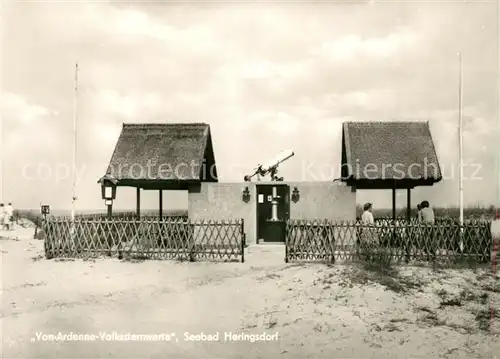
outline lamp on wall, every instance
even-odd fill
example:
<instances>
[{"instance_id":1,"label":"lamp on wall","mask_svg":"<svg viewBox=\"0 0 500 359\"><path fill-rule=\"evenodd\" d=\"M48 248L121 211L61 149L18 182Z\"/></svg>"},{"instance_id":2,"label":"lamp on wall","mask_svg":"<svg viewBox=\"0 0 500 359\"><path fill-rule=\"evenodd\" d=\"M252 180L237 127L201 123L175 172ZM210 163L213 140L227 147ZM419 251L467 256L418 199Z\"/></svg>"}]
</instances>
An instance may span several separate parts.
<instances>
[{"instance_id":1,"label":"lamp on wall","mask_svg":"<svg viewBox=\"0 0 500 359\"><path fill-rule=\"evenodd\" d=\"M108 219L112 219L112 207L113 201L116 197L116 192L117 182L116 180L104 177L100 180L101 186L101 190L102 198L105 202L105 204L107 208L107 215Z\"/></svg>"},{"instance_id":2,"label":"lamp on wall","mask_svg":"<svg viewBox=\"0 0 500 359\"><path fill-rule=\"evenodd\" d=\"M50 206L48 205L41 205L41 213L42 215L46 215L50 214Z\"/></svg>"},{"instance_id":3,"label":"lamp on wall","mask_svg":"<svg viewBox=\"0 0 500 359\"><path fill-rule=\"evenodd\" d=\"M116 197L116 184L115 186L113 182L107 180L103 180L101 185L102 195L102 199L106 201L111 201L115 199Z\"/></svg>"},{"instance_id":4,"label":"lamp on wall","mask_svg":"<svg viewBox=\"0 0 500 359\"><path fill-rule=\"evenodd\" d=\"M298 188L296 187L295 186L292 192L292 200L294 203L298 202L300 198L300 194Z\"/></svg>"},{"instance_id":5,"label":"lamp on wall","mask_svg":"<svg viewBox=\"0 0 500 359\"><path fill-rule=\"evenodd\" d=\"M48 214L49 215L50 213L50 207L49 205L45 205L41 204L41 213L43 217L44 220L46 220Z\"/></svg>"},{"instance_id":6,"label":"lamp on wall","mask_svg":"<svg viewBox=\"0 0 500 359\"><path fill-rule=\"evenodd\" d=\"M246 186L242 191L242 200L246 203L248 203L250 199L250 194L248 186Z\"/></svg>"}]
</instances>

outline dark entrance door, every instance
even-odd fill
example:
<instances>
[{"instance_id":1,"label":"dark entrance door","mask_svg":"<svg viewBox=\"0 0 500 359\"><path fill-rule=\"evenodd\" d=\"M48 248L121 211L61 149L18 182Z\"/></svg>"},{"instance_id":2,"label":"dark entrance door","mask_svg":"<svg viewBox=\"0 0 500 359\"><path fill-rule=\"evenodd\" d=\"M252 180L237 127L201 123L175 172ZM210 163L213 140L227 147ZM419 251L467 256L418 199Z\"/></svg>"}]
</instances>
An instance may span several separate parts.
<instances>
[{"instance_id":1,"label":"dark entrance door","mask_svg":"<svg viewBox=\"0 0 500 359\"><path fill-rule=\"evenodd\" d=\"M285 243L285 225L290 215L290 200L289 186L282 184L265 184L265 185L256 185L257 193L257 199L256 203L257 209L257 240L269 243ZM277 189L277 193L279 197L278 202L278 217L279 221L269 221L272 217L272 189L275 185Z\"/></svg>"}]
</instances>

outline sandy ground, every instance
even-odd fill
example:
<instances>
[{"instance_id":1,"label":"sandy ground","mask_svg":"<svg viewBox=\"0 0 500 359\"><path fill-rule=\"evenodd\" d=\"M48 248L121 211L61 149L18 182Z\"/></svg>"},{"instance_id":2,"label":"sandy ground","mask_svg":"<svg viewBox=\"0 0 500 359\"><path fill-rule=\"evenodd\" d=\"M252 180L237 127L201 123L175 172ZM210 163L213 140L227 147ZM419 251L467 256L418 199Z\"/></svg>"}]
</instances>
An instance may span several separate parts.
<instances>
[{"instance_id":1,"label":"sandy ground","mask_svg":"<svg viewBox=\"0 0 500 359\"><path fill-rule=\"evenodd\" d=\"M500 291L490 269L434 271L428 268L408 267L391 276L349 265L328 266L319 264L298 265L283 263L284 248L279 246L260 246L248 247L247 263L181 263L170 261L121 262L116 259L57 261L43 259L43 241L33 240L33 229L19 229L13 232L0 233L1 238L2 298L1 318L3 358L266 358L274 357L299 358L495 358L494 353L500 357L499 323L493 332L489 331L490 305L500 308ZM102 341L98 336L114 332L126 334L167 334L163 341ZM278 334L277 340L261 341L224 341L226 333ZM42 340L39 335L94 334L95 340L80 341ZM211 334L219 332L219 341L185 341L184 332Z\"/></svg>"}]
</instances>

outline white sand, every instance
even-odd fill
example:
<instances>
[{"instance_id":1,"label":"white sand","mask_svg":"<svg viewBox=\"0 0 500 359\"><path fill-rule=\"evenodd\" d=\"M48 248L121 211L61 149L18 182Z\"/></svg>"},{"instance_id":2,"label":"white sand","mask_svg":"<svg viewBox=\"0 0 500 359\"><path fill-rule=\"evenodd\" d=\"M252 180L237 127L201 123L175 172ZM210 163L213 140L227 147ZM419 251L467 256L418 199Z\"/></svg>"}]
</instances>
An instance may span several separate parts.
<instances>
[{"instance_id":1,"label":"white sand","mask_svg":"<svg viewBox=\"0 0 500 359\"><path fill-rule=\"evenodd\" d=\"M499 309L500 297L498 282L493 282L491 267L480 270L450 270L437 272L424 268L404 268L396 282L362 271L354 266L296 265L283 263L283 247L273 246L250 247L246 263L179 263L171 261L121 262L115 259L63 261L39 259L43 252L43 241L33 240L33 228L0 234L20 240L0 239L2 255L2 318L3 358L269 358L273 357L296 358L494 358L493 353L500 354L500 340L497 328L495 333L480 331L475 316L482 310L489 310L490 300ZM35 332L93 334L112 331L137 334L158 333L176 333L177 342L114 341L32 342ZM224 332L280 333L277 341L251 343L247 341L224 342ZM220 342L185 342L182 333L211 333L220 332ZM416 288L406 293L386 289L381 283L409 283ZM454 295L468 296L460 306L438 307L445 300L453 299Z\"/></svg>"}]
</instances>

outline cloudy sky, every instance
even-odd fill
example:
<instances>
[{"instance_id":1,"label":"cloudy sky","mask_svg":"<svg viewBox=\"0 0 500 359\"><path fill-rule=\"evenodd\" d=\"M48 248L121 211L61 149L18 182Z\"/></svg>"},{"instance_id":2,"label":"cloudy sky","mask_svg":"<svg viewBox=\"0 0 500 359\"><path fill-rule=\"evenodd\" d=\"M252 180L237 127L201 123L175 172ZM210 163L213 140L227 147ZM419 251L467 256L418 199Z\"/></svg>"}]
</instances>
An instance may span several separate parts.
<instances>
[{"instance_id":1,"label":"cloudy sky","mask_svg":"<svg viewBox=\"0 0 500 359\"><path fill-rule=\"evenodd\" d=\"M293 148L297 155L281 167L280 173L288 180L332 180L331 172L324 169L338 167L341 151L341 125L342 121L429 120L446 180L434 187L415 191L416 200L430 199L436 206L458 204L457 160L458 140L458 51L464 56L464 158L466 163L465 204L494 203L497 197L496 153L499 123L498 108L499 48L498 3L482 1L427 1L343 2L333 1L312 3L216 2L169 3L63 2L4 2L2 13L1 83L2 97L2 131L1 136L3 201L13 201L17 208L38 207L41 200L56 208L69 208L71 204L71 183L70 170L72 147L74 67L79 62L78 170L77 209L104 207L96 180L104 173L123 122L205 122L211 125L215 154L221 181L238 181L256 165L283 149ZM370 200L380 207L390 205L390 192L360 192L358 201ZM117 208L134 208L134 191L119 189ZM165 207L185 207L186 195L165 195ZM156 208L155 193L148 193L143 207Z\"/></svg>"}]
</instances>

